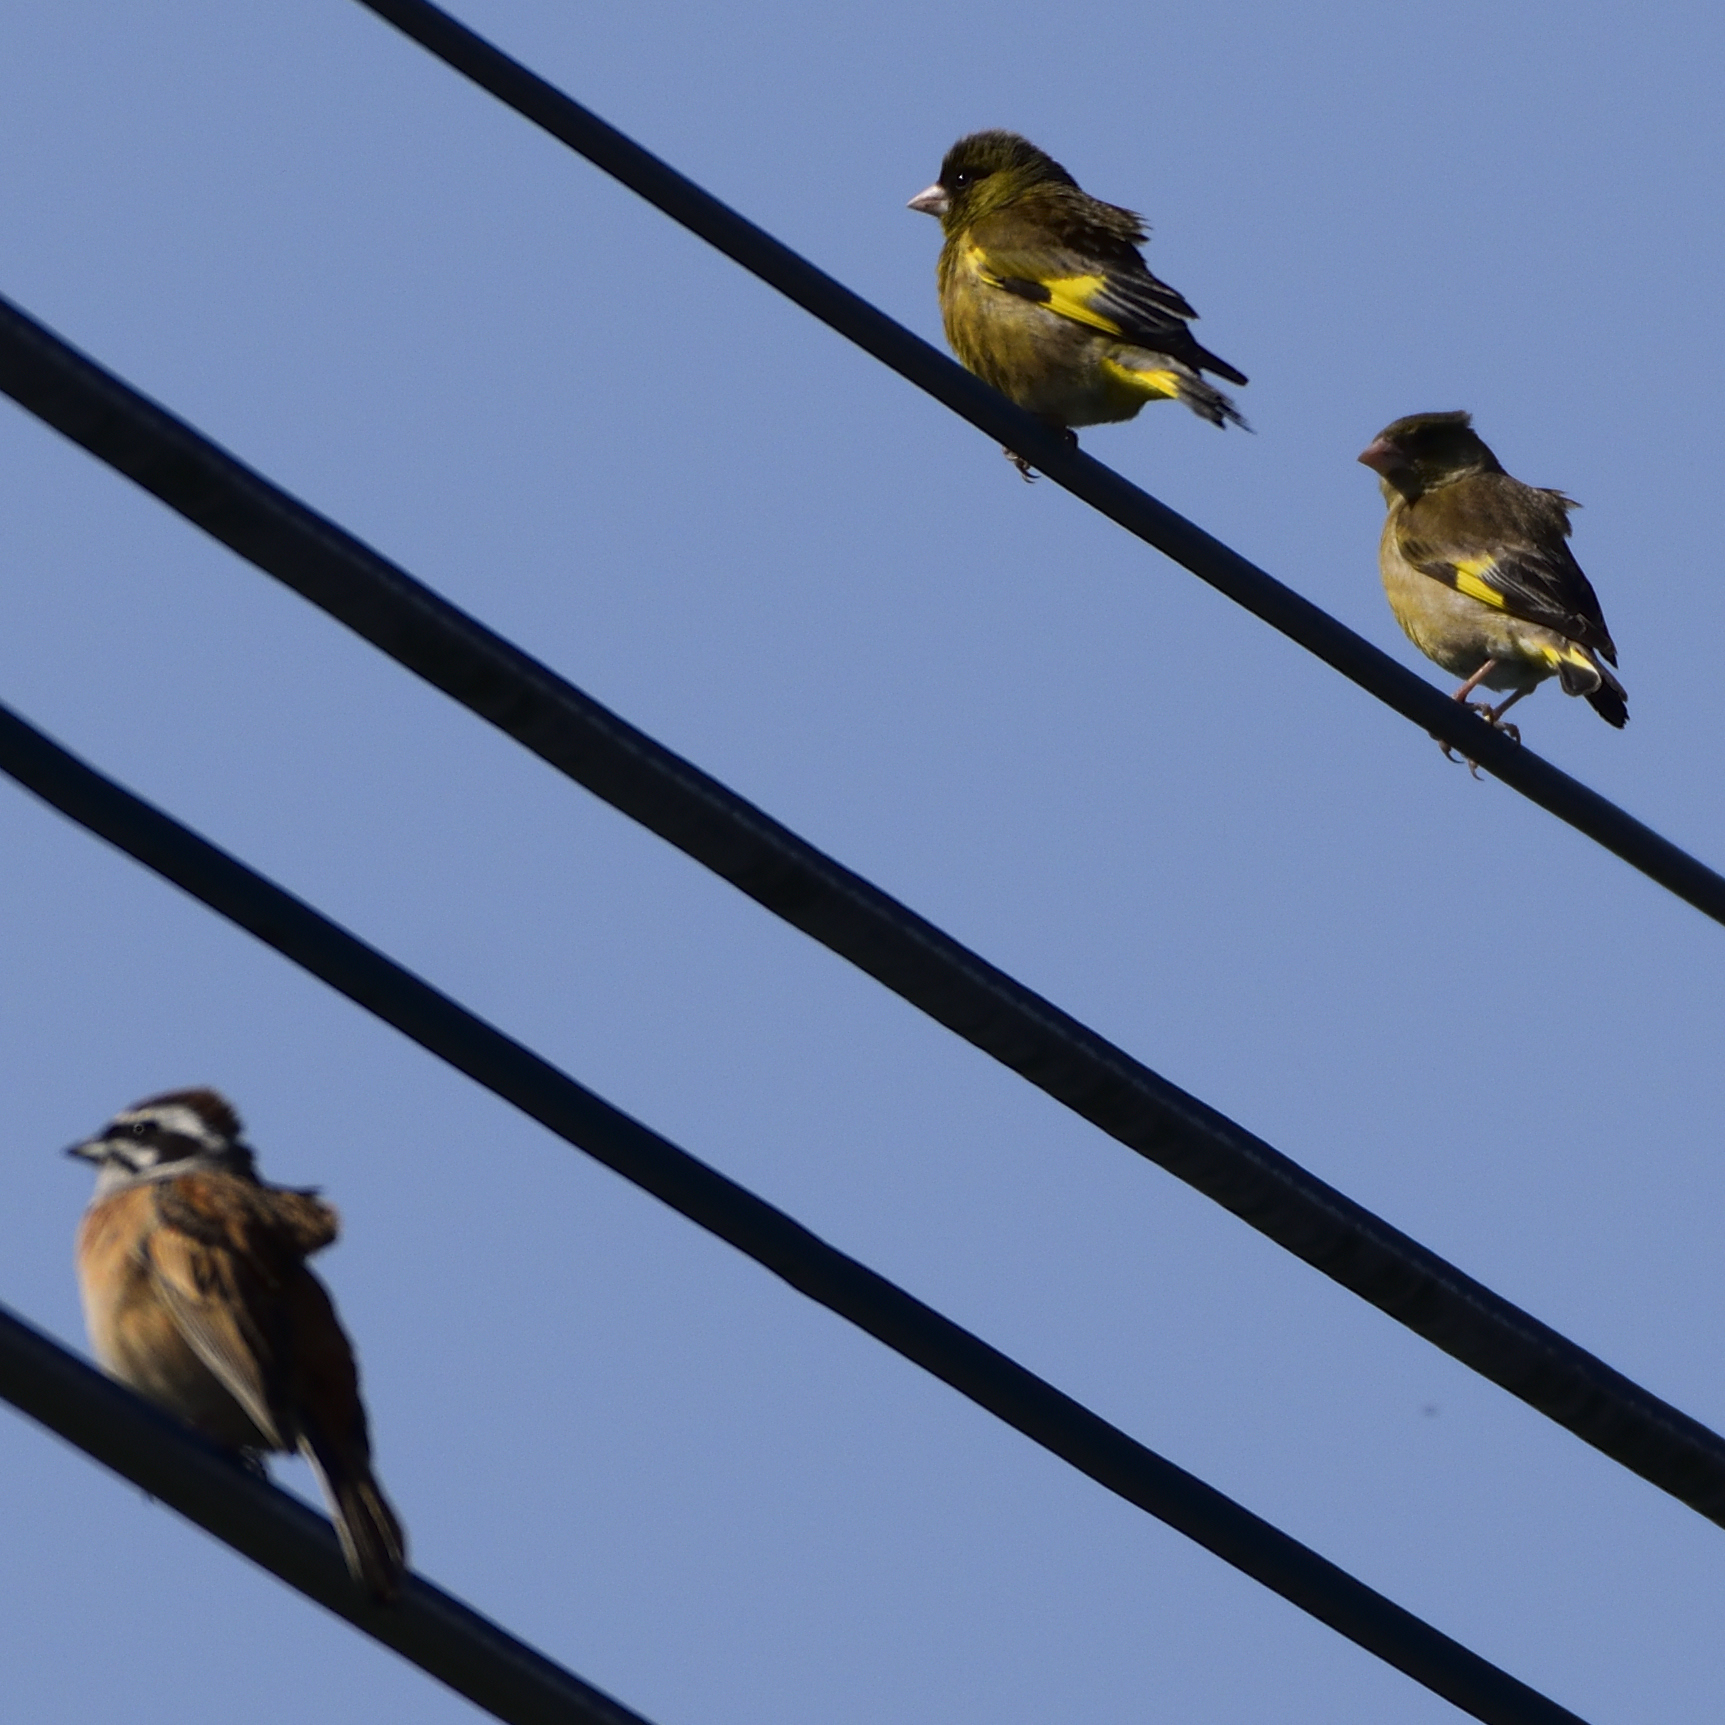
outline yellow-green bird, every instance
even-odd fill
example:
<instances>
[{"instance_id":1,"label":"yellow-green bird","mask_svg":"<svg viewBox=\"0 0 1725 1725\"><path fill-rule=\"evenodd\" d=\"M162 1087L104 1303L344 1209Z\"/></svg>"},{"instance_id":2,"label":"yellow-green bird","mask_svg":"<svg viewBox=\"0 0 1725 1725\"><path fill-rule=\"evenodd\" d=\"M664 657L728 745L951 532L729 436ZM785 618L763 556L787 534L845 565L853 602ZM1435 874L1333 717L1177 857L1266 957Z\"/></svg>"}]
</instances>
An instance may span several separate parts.
<instances>
[{"instance_id":1,"label":"yellow-green bird","mask_svg":"<svg viewBox=\"0 0 1725 1725\"><path fill-rule=\"evenodd\" d=\"M1516 727L1503 725L1503 713L1553 674L1567 694L1583 696L1608 724L1621 729L1627 722L1626 693L1613 668L1618 659L1597 598L1568 545L1572 500L1559 491L1534 487L1511 477L1472 428L1470 413L1457 411L1410 415L1387 426L1357 459L1378 472L1388 511L1380 545L1380 571L1391 609L1412 643L1444 669L1465 679L1454 697L1465 704L1476 687L1511 692L1500 704L1473 709L1520 740Z\"/></svg>"},{"instance_id":2,"label":"yellow-green bird","mask_svg":"<svg viewBox=\"0 0 1725 1725\"><path fill-rule=\"evenodd\" d=\"M1019 405L1072 437L1071 427L1132 419L1147 402L1176 398L1216 425L1246 424L1232 402L1199 375L1206 370L1242 386L1248 379L1197 343L1187 324L1197 315L1181 294L1152 276L1138 248L1149 236L1141 216L1085 194L1066 170L1025 138L1005 130L987 130L962 138L946 153L938 181L909 201L909 207L938 217L946 235L938 266L939 296L947 339L962 364Z\"/></svg>"}]
</instances>

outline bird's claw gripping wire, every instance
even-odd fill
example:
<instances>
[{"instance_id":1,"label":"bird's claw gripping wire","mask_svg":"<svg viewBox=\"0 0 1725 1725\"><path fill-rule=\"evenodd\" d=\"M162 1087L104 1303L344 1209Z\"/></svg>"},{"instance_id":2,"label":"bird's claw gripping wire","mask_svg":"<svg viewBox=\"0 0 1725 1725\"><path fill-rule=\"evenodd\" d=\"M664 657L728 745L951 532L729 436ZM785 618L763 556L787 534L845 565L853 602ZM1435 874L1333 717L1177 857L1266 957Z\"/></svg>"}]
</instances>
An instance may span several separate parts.
<instances>
[{"instance_id":1,"label":"bird's claw gripping wire","mask_svg":"<svg viewBox=\"0 0 1725 1725\"><path fill-rule=\"evenodd\" d=\"M1519 746L1522 740L1519 727L1503 718L1503 713L1527 691L1517 691L1495 708L1466 701L1465 696L1474 678L1454 698L1470 712L1480 717L1494 730L1501 732ZM1441 738L1436 738L1445 757L1452 762L1464 761L1474 778L1480 778L1479 766L1472 758L1457 755L1450 743Z\"/></svg>"}]
</instances>

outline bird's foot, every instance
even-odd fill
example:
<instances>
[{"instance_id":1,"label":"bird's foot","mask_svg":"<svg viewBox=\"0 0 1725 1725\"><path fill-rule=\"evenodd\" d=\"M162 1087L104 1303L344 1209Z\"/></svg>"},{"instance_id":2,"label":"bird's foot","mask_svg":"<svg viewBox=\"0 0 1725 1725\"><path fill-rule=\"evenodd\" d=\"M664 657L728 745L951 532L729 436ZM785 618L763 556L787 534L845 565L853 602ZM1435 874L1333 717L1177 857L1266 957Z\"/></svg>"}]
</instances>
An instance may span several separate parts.
<instances>
[{"instance_id":1,"label":"bird's foot","mask_svg":"<svg viewBox=\"0 0 1725 1725\"><path fill-rule=\"evenodd\" d=\"M1521 736L1518 726L1504 719L1502 715L1515 700L1521 698L1518 694L1494 708L1488 707L1477 709L1493 728L1505 735L1513 742L1520 744Z\"/></svg>"},{"instance_id":2,"label":"bird's foot","mask_svg":"<svg viewBox=\"0 0 1725 1725\"><path fill-rule=\"evenodd\" d=\"M1457 754L1448 742L1440 738L1436 738L1443 754L1447 760L1453 763L1459 762L1466 765L1471 775L1477 779L1481 776L1477 763L1469 757Z\"/></svg>"},{"instance_id":3,"label":"bird's foot","mask_svg":"<svg viewBox=\"0 0 1725 1725\"><path fill-rule=\"evenodd\" d=\"M1031 464L1026 458L1009 448L1003 448L1003 453L1017 468L1022 478L1027 482L1033 482L1036 476ZM1078 440L1075 432L1069 427L1048 421L1050 430L1061 436L1069 448L1077 448Z\"/></svg>"},{"instance_id":4,"label":"bird's foot","mask_svg":"<svg viewBox=\"0 0 1725 1725\"><path fill-rule=\"evenodd\" d=\"M1470 711L1483 719L1492 729L1501 733L1519 746L1522 739L1518 726L1501 717L1502 712L1511 703L1506 702L1496 708L1466 701L1459 693L1456 699ZM1473 777L1481 777L1478 765L1472 758L1456 754L1448 742L1438 737L1440 748L1447 759L1453 762L1464 761Z\"/></svg>"},{"instance_id":5,"label":"bird's foot","mask_svg":"<svg viewBox=\"0 0 1725 1725\"><path fill-rule=\"evenodd\" d=\"M1434 740L1438 741L1442 754L1451 762L1464 762L1474 778L1480 778L1478 764L1470 757L1457 754L1451 743L1434 735ZM1468 711L1481 717L1494 726L1497 722L1491 708L1467 701L1465 697L1468 690L1464 688L1455 695L1454 699Z\"/></svg>"}]
</instances>

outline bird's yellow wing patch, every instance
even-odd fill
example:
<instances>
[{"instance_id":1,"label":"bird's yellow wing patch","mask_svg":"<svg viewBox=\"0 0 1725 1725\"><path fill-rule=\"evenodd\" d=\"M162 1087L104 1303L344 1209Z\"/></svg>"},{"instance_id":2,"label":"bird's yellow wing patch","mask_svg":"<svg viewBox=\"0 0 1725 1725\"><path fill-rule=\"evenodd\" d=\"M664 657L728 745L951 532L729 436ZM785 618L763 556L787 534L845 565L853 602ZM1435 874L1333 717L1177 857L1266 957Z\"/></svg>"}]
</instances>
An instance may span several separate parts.
<instances>
[{"instance_id":1,"label":"bird's yellow wing patch","mask_svg":"<svg viewBox=\"0 0 1725 1725\"><path fill-rule=\"evenodd\" d=\"M1458 591L1481 602L1500 609L1506 607L1506 597L1501 588L1488 578L1496 568L1495 559L1484 558L1453 562L1454 585Z\"/></svg>"},{"instance_id":2,"label":"bird's yellow wing patch","mask_svg":"<svg viewBox=\"0 0 1725 1725\"><path fill-rule=\"evenodd\" d=\"M1042 284L1050 295L1046 302L1051 310L1076 321L1117 336L1124 332L1121 325L1094 308L1093 301L1107 285L1104 276L1094 274L1048 280Z\"/></svg>"},{"instance_id":3,"label":"bird's yellow wing patch","mask_svg":"<svg viewBox=\"0 0 1725 1725\"><path fill-rule=\"evenodd\" d=\"M1057 277L1027 276L1000 268L982 247L973 245L968 249L967 260L979 278L988 285L1041 304L1057 314L1115 336L1123 335L1123 326L1096 308L1094 302L1108 286L1107 278L1098 273Z\"/></svg>"}]
</instances>

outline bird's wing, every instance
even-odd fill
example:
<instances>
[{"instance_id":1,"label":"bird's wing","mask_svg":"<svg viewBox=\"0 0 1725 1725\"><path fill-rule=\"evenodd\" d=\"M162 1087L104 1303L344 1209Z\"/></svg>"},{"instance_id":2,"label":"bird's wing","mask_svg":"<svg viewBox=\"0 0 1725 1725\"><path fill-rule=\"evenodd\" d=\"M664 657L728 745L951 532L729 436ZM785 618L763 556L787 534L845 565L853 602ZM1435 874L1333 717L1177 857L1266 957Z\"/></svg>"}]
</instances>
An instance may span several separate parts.
<instances>
[{"instance_id":1,"label":"bird's wing","mask_svg":"<svg viewBox=\"0 0 1725 1725\"><path fill-rule=\"evenodd\" d=\"M989 284L1043 304L1058 314L1153 351L1176 353L1190 339L1185 322L1197 315L1181 294L1152 276L1134 247L1100 236L1090 245L1007 210L977 222L968 235L973 265Z\"/></svg>"},{"instance_id":2,"label":"bird's wing","mask_svg":"<svg viewBox=\"0 0 1725 1725\"><path fill-rule=\"evenodd\" d=\"M253 1207L267 1213L269 1229L300 1257L308 1256L333 1243L339 1235L339 1217L334 1208L322 1200L315 1189L265 1187L254 1190Z\"/></svg>"},{"instance_id":3,"label":"bird's wing","mask_svg":"<svg viewBox=\"0 0 1725 1725\"><path fill-rule=\"evenodd\" d=\"M1397 537L1399 551L1415 568L1464 594L1529 623L1548 628L1599 652L1615 665L1615 651L1596 596L1567 543L1569 501L1556 492L1535 489L1501 475L1481 475L1426 494L1402 513Z\"/></svg>"},{"instance_id":4,"label":"bird's wing","mask_svg":"<svg viewBox=\"0 0 1725 1725\"><path fill-rule=\"evenodd\" d=\"M188 1343L275 1448L291 1448L297 1435L291 1386L293 1340L287 1333L286 1283L301 1272L302 1250L290 1232L274 1225L268 1200L277 1196L228 1174L189 1174L155 1187L158 1223L148 1237L148 1257L155 1282Z\"/></svg>"}]
</instances>

